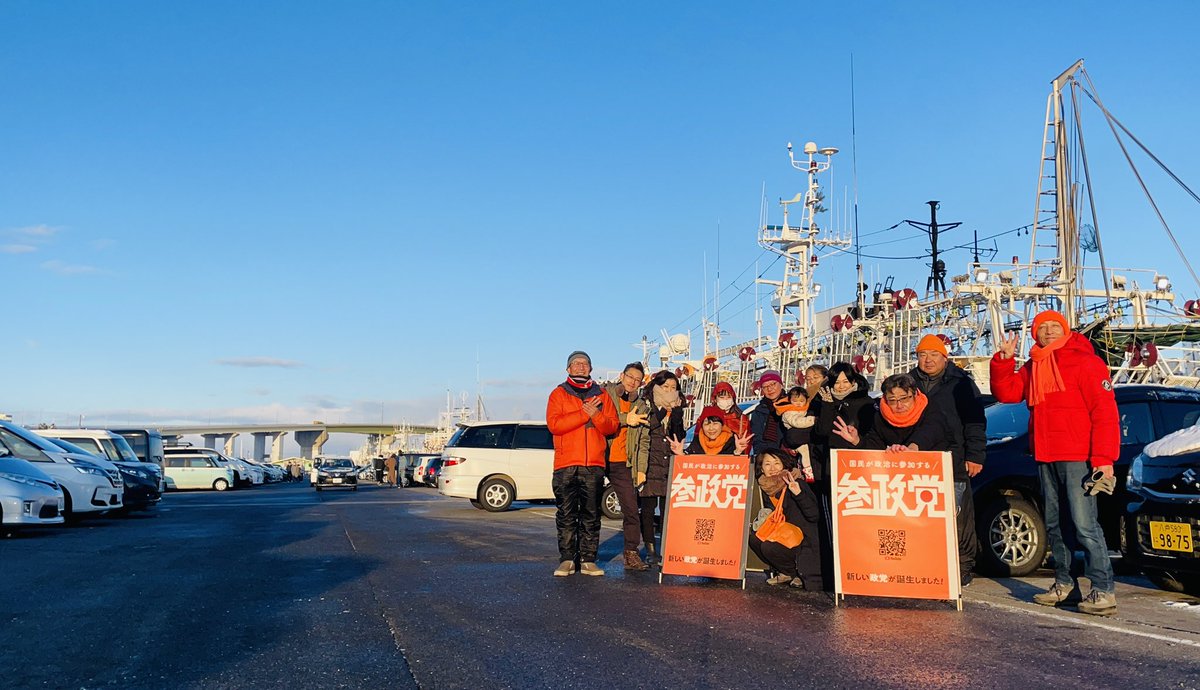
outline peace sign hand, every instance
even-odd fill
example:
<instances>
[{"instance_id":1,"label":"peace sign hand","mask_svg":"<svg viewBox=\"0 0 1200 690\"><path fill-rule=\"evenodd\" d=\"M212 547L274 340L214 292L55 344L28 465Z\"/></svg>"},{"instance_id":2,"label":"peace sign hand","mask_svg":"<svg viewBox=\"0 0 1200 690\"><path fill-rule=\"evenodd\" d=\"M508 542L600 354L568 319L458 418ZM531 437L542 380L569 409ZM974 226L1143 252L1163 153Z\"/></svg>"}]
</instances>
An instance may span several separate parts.
<instances>
[{"instance_id":1,"label":"peace sign hand","mask_svg":"<svg viewBox=\"0 0 1200 690\"><path fill-rule=\"evenodd\" d=\"M859 433L856 427L848 424L839 416L835 419L833 427L833 432L840 437L855 446L859 445L860 441Z\"/></svg>"},{"instance_id":2,"label":"peace sign hand","mask_svg":"<svg viewBox=\"0 0 1200 690\"><path fill-rule=\"evenodd\" d=\"M1020 340L1020 335L1016 332L1012 332L1002 338L999 344L1000 349L999 353L1002 359L1013 359Z\"/></svg>"},{"instance_id":3,"label":"peace sign hand","mask_svg":"<svg viewBox=\"0 0 1200 690\"><path fill-rule=\"evenodd\" d=\"M683 440L675 437L668 437L668 440L672 453L676 455L681 455L685 454Z\"/></svg>"}]
</instances>

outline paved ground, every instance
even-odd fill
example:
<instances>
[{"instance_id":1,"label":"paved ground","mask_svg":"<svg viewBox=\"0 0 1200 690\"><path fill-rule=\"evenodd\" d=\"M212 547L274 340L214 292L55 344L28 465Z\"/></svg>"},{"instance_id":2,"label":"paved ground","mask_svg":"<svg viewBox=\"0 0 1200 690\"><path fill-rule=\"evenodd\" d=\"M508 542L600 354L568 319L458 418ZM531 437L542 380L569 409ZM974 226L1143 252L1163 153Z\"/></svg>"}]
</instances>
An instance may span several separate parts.
<instances>
[{"instance_id":1,"label":"paved ground","mask_svg":"<svg viewBox=\"0 0 1200 690\"><path fill-rule=\"evenodd\" d=\"M975 581L962 613L943 603L855 599L836 609L827 595L769 588L753 573L745 590L733 583L624 574L619 565L620 534L607 522L601 554L610 574L603 578L551 578L556 559L552 506L523 504L505 514L488 514L429 490L364 487L356 493L315 492L303 484L222 493L169 494L156 517L100 519L0 539L0 686L19 688L384 688L555 688L916 687L1200 687L1200 600L1158 591L1142 578L1120 578L1118 617L1100 619L1025 603L1050 577Z\"/></svg>"}]
</instances>

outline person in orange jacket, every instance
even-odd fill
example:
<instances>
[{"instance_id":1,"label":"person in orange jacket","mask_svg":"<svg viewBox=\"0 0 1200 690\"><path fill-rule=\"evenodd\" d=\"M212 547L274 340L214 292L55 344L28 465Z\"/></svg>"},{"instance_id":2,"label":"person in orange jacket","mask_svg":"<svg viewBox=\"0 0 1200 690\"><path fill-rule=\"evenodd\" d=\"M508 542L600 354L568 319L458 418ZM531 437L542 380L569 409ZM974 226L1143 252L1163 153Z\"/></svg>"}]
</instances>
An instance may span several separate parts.
<instances>
[{"instance_id":1,"label":"person in orange jacket","mask_svg":"<svg viewBox=\"0 0 1200 690\"><path fill-rule=\"evenodd\" d=\"M1015 333L1003 339L990 364L990 388L997 401L1011 403L1025 401L1030 409L1029 435L1031 450L1037 463L1044 501L1046 529L1056 566L1055 582L1047 592L1034 595L1034 602L1051 607L1077 603L1079 611L1095 615L1112 615L1116 610L1113 572L1104 536L1097 518L1096 498L1085 491L1083 484L1090 474L1111 479L1120 444L1119 417L1108 369L1085 336L1071 331L1065 316L1049 309L1036 315L1032 326L1035 342L1024 365L1015 370L1013 360L1020 336ZM1063 513L1067 513L1086 556L1084 573L1091 583L1091 592L1083 598L1071 573L1073 550L1063 539Z\"/></svg>"},{"instance_id":2,"label":"person in orange jacket","mask_svg":"<svg viewBox=\"0 0 1200 690\"><path fill-rule=\"evenodd\" d=\"M552 486L556 503L556 523L559 545L560 563L553 573L560 578L576 572L576 561L581 575L602 576L605 572L596 565L601 520L600 499L602 494L606 465L607 436L617 433L619 427L617 413L601 387L591 379L592 364L589 356L583 350L570 353L567 362L568 379L552 391L547 402L546 419L555 447Z\"/></svg>"}]
</instances>

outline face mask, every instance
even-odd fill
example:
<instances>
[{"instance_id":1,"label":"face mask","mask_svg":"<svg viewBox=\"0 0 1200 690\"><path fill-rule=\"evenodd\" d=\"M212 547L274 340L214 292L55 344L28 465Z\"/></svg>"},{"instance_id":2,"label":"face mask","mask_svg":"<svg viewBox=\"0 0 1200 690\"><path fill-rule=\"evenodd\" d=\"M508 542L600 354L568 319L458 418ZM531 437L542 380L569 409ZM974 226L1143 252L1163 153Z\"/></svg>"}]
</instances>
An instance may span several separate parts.
<instances>
[{"instance_id":1,"label":"face mask","mask_svg":"<svg viewBox=\"0 0 1200 690\"><path fill-rule=\"evenodd\" d=\"M733 406L734 402L733 398L729 397L719 397L716 401L717 407L723 411L729 411Z\"/></svg>"}]
</instances>

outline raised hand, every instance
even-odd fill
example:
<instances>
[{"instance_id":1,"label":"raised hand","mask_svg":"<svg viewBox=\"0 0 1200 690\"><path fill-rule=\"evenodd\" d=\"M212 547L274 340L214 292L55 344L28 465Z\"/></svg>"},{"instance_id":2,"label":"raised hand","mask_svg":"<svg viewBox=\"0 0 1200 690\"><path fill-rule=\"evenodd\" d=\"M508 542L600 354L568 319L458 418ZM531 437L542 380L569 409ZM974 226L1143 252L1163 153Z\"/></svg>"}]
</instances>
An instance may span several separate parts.
<instances>
[{"instance_id":1,"label":"raised hand","mask_svg":"<svg viewBox=\"0 0 1200 690\"><path fill-rule=\"evenodd\" d=\"M745 454L750 445L753 438L753 434L750 434L748 430L744 430L741 434L735 436L735 454L740 455Z\"/></svg>"},{"instance_id":2,"label":"raised hand","mask_svg":"<svg viewBox=\"0 0 1200 690\"><path fill-rule=\"evenodd\" d=\"M1016 350L1020 340L1020 336L1018 332L1014 332L1004 336L999 343L999 352L1002 359L1012 359L1015 355Z\"/></svg>"},{"instance_id":3,"label":"raised hand","mask_svg":"<svg viewBox=\"0 0 1200 690\"><path fill-rule=\"evenodd\" d=\"M647 414L640 414L635 410L631 409L626 416L626 425L629 427L633 427L641 425L645 423L647 419Z\"/></svg>"},{"instance_id":4,"label":"raised hand","mask_svg":"<svg viewBox=\"0 0 1200 690\"><path fill-rule=\"evenodd\" d=\"M839 416L834 420L833 431L834 433L848 442L852 445L857 446L860 442L859 432L855 426L849 425Z\"/></svg>"},{"instance_id":5,"label":"raised hand","mask_svg":"<svg viewBox=\"0 0 1200 690\"><path fill-rule=\"evenodd\" d=\"M668 437L668 442L672 452L676 455L682 455L685 453L683 439L672 437Z\"/></svg>"},{"instance_id":6,"label":"raised hand","mask_svg":"<svg viewBox=\"0 0 1200 690\"><path fill-rule=\"evenodd\" d=\"M832 402L833 399L832 390L830 387L826 386L819 389L819 396L823 402Z\"/></svg>"}]
</instances>

